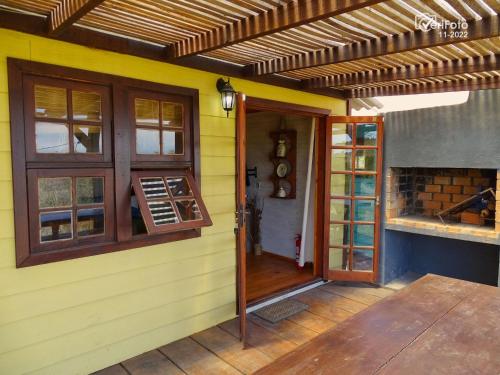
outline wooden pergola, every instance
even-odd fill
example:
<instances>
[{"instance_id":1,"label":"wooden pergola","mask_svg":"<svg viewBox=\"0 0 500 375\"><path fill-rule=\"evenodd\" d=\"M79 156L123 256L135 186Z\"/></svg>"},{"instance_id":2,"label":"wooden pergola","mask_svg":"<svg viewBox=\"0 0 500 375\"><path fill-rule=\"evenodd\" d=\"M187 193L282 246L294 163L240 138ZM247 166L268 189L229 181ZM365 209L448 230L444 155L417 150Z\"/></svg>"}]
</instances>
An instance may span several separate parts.
<instances>
[{"instance_id":1,"label":"wooden pergola","mask_svg":"<svg viewBox=\"0 0 500 375\"><path fill-rule=\"evenodd\" d=\"M0 0L0 27L8 28L92 47L124 53L271 84L338 97L352 98L494 88L500 88L500 44L498 15L500 4L497 0L209 0ZM430 24L444 20L460 23L461 29L433 28L424 31L416 28L416 18Z\"/></svg>"}]
</instances>

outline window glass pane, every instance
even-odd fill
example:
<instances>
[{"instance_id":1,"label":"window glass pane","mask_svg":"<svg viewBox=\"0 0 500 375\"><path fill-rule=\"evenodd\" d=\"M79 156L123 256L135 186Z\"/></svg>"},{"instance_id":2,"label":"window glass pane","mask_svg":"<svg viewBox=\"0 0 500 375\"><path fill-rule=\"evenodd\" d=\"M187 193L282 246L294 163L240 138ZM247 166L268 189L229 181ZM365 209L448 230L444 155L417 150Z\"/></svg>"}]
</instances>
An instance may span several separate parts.
<instances>
[{"instance_id":1,"label":"window glass pane","mask_svg":"<svg viewBox=\"0 0 500 375\"><path fill-rule=\"evenodd\" d=\"M183 108L182 104L173 103L167 102L162 102L162 122L163 126L178 127L183 127Z\"/></svg>"},{"instance_id":2,"label":"window glass pane","mask_svg":"<svg viewBox=\"0 0 500 375\"><path fill-rule=\"evenodd\" d=\"M173 207L172 203L169 201L149 201L148 205L155 225L162 225L179 223L179 219L178 219Z\"/></svg>"},{"instance_id":3,"label":"window glass pane","mask_svg":"<svg viewBox=\"0 0 500 375\"><path fill-rule=\"evenodd\" d=\"M73 131L74 151L77 153L102 153L102 128L99 126L94 126L76 125L73 127Z\"/></svg>"},{"instance_id":4,"label":"window glass pane","mask_svg":"<svg viewBox=\"0 0 500 375\"><path fill-rule=\"evenodd\" d=\"M352 150L348 149L333 149L331 159L331 171L352 171Z\"/></svg>"},{"instance_id":5,"label":"window glass pane","mask_svg":"<svg viewBox=\"0 0 500 375\"><path fill-rule=\"evenodd\" d=\"M355 175L355 196L375 196L376 179L376 175Z\"/></svg>"},{"instance_id":6,"label":"window glass pane","mask_svg":"<svg viewBox=\"0 0 500 375\"><path fill-rule=\"evenodd\" d=\"M352 176L347 174L331 174L331 183L330 194L333 196L351 196L351 182Z\"/></svg>"},{"instance_id":7,"label":"window glass pane","mask_svg":"<svg viewBox=\"0 0 500 375\"><path fill-rule=\"evenodd\" d=\"M353 270L362 271L373 271L373 250L357 249L353 249Z\"/></svg>"},{"instance_id":8,"label":"window glass pane","mask_svg":"<svg viewBox=\"0 0 500 375\"><path fill-rule=\"evenodd\" d=\"M358 124L356 130L356 144L358 145L373 146L377 146L377 124Z\"/></svg>"},{"instance_id":9,"label":"window glass pane","mask_svg":"<svg viewBox=\"0 0 500 375\"><path fill-rule=\"evenodd\" d=\"M72 211L58 211L56 212L48 212L40 214L40 242L45 242L72 239Z\"/></svg>"},{"instance_id":10,"label":"window glass pane","mask_svg":"<svg viewBox=\"0 0 500 375\"><path fill-rule=\"evenodd\" d=\"M58 177L54 178L38 178L38 192L39 208L46 208L67 207L72 205L72 179L69 177Z\"/></svg>"},{"instance_id":11,"label":"window glass pane","mask_svg":"<svg viewBox=\"0 0 500 375\"><path fill-rule=\"evenodd\" d=\"M343 146L352 145L352 124L332 124L332 145Z\"/></svg>"},{"instance_id":12,"label":"window glass pane","mask_svg":"<svg viewBox=\"0 0 500 375\"><path fill-rule=\"evenodd\" d=\"M149 178L141 178L140 181L146 199L150 199L164 197L168 197L168 195L164 180L160 177L153 177Z\"/></svg>"},{"instance_id":13,"label":"window glass pane","mask_svg":"<svg viewBox=\"0 0 500 375\"><path fill-rule=\"evenodd\" d=\"M69 130L67 124L58 123L40 122L36 122L35 129L36 153L69 153Z\"/></svg>"},{"instance_id":14,"label":"window glass pane","mask_svg":"<svg viewBox=\"0 0 500 375\"><path fill-rule=\"evenodd\" d=\"M154 100L135 98L135 115L137 125L159 126L159 105L158 101Z\"/></svg>"},{"instance_id":15,"label":"window glass pane","mask_svg":"<svg viewBox=\"0 0 500 375\"><path fill-rule=\"evenodd\" d=\"M178 177L174 178L167 178L167 183L170 189L170 191L174 197L188 196L192 195L192 192L188 183L187 179L184 177Z\"/></svg>"},{"instance_id":16,"label":"window glass pane","mask_svg":"<svg viewBox=\"0 0 500 375\"><path fill-rule=\"evenodd\" d=\"M350 220L351 210L351 201L349 200L332 199L330 207L330 220L337 221Z\"/></svg>"},{"instance_id":17,"label":"window glass pane","mask_svg":"<svg viewBox=\"0 0 500 375\"><path fill-rule=\"evenodd\" d=\"M356 150L356 155L355 166L356 170L361 171L376 171L376 150Z\"/></svg>"},{"instance_id":18,"label":"window glass pane","mask_svg":"<svg viewBox=\"0 0 500 375\"><path fill-rule=\"evenodd\" d=\"M104 208L92 208L90 209L79 209L77 212L77 232L79 237L99 235L104 233Z\"/></svg>"},{"instance_id":19,"label":"window glass pane","mask_svg":"<svg viewBox=\"0 0 500 375\"><path fill-rule=\"evenodd\" d=\"M329 270L348 270L349 260L349 248L342 249L344 248L329 248Z\"/></svg>"},{"instance_id":20,"label":"window glass pane","mask_svg":"<svg viewBox=\"0 0 500 375\"><path fill-rule=\"evenodd\" d=\"M346 224L330 224L330 246L336 246L349 245L350 239L350 225Z\"/></svg>"},{"instance_id":21,"label":"window glass pane","mask_svg":"<svg viewBox=\"0 0 500 375\"><path fill-rule=\"evenodd\" d=\"M359 246L374 246L374 225L364 224L354 224L354 233L353 244Z\"/></svg>"},{"instance_id":22,"label":"window glass pane","mask_svg":"<svg viewBox=\"0 0 500 375\"><path fill-rule=\"evenodd\" d=\"M162 153L165 155L176 155L183 154L183 132L163 131L163 148Z\"/></svg>"},{"instance_id":23,"label":"window glass pane","mask_svg":"<svg viewBox=\"0 0 500 375\"><path fill-rule=\"evenodd\" d=\"M72 91L72 104L73 118L74 120L93 121L101 121L102 117L101 108L101 96L97 93L88 92Z\"/></svg>"},{"instance_id":24,"label":"window glass pane","mask_svg":"<svg viewBox=\"0 0 500 375\"><path fill-rule=\"evenodd\" d=\"M142 129L137 128L136 150L136 154L160 154L160 138L159 140L160 133L158 130L154 130Z\"/></svg>"},{"instance_id":25,"label":"window glass pane","mask_svg":"<svg viewBox=\"0 0 500 375\"><path fill-rule=\"evenodd\" d=\"M354 200L354 221L375 221L375 200Z\"/></svg>"},{"instance_id":26,"label":"window glass pane","mask_svg":"<svg viewBox=\"0 0 500 375\"><path fill-rule=\"evenodd\" d=\"M76 182L76 198L77 204L98 204L104 202L104 177L77 177Z\"/></svg>"},{"instance_id":27,"label":"window glass pane","mask_svg":"<svg viewBox=\"0 0 500 375\"><path fill-rule=\"evenodd\" d=\"M182 221L202 220L202 216L198 206L195 200L191 199L192 200L179 200L175 201L178 210Z\"/></svg>"},{"instance_id":28,"label":"window glass pane","mask_svg":"<svg viewBox=\"0 0 500 375\"><path fill-rule=\"evenodd\" d=\"M34 89L35 93L35 117L44 118L67 119L67 102L66 89L58 87L39 85L35 85Z\"/></svg>"}]
</instances>

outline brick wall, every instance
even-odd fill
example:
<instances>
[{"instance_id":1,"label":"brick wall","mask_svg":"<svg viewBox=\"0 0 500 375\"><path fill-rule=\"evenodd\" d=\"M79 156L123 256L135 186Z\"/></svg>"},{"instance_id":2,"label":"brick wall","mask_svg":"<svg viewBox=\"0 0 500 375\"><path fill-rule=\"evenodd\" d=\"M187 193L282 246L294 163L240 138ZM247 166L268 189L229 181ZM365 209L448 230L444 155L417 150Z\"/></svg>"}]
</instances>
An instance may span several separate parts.
<instances>
[{"instance_id":1,"label":"brick wall","mask_svg":"<svg viewBox=\"0 0 500 375\"><path fill-rule=\"evenodd\" d=\"M390 168L387 178L386 219L413 215L434 218L437 213L450 207L474 195L481 191L491 187L495 189L500 185L500 180L497 184L497 171L489 169L433 168ZM491 212L490 218L492 226L496 207L500 209L500 205L492 203L489 208ZM451 221L460 221L460 214L454 214L446 218ZM494 222L500 230L500 217L498 222Z\"/></svg>"}]
</instances>

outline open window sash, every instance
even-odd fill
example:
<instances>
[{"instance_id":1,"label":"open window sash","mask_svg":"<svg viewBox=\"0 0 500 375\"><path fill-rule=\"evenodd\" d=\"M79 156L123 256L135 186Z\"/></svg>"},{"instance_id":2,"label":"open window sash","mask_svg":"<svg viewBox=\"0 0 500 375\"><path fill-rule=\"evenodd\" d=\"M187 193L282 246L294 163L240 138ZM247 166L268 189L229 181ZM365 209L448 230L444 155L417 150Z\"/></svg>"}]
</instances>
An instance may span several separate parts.
<instances>
[{"instance_id":1,"label":"open window sash","mask_svg":"<svg viewBox=\"0 0 500 375\"><path fill-rule=\"evenodd\" d=\"M198 228L213 225L197 186L191 174L184 170L162 171L143 171L131 172L132 184L137 200L148 234L165 233Z\"/></svg>"}]
</instances>

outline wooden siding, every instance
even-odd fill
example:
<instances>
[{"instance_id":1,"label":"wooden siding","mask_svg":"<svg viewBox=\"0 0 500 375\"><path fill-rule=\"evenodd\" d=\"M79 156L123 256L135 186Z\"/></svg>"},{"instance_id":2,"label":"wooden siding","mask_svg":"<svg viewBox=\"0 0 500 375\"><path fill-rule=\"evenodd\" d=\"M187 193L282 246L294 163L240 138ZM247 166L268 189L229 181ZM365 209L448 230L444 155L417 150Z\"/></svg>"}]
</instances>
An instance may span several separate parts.
<instances>
[{"instance_id":1,"label":"wooden siding","mask_svg":"<svg viewBox=\"0 0 500 375\"><path fill-rule=\"evenodd\" d=\"M228 119L221 107L219 95L215 88L217 75L159 62L93 49L16 32L0 29L0 195L0 368L0 373L12 375L24 373L37 374L82 374L97 370L202 330L235 316L235 296L234 185L234 112ZM202 194L214 223L211 227L202 230L202 238L19 269L15 269L15 262L9 118L6 57L14 57L199 89L200 93L200 113ZM248 95L331 109L334 114L345 114L345 101L232 78L232 86Z\"/></svg>"}]
</instances>

